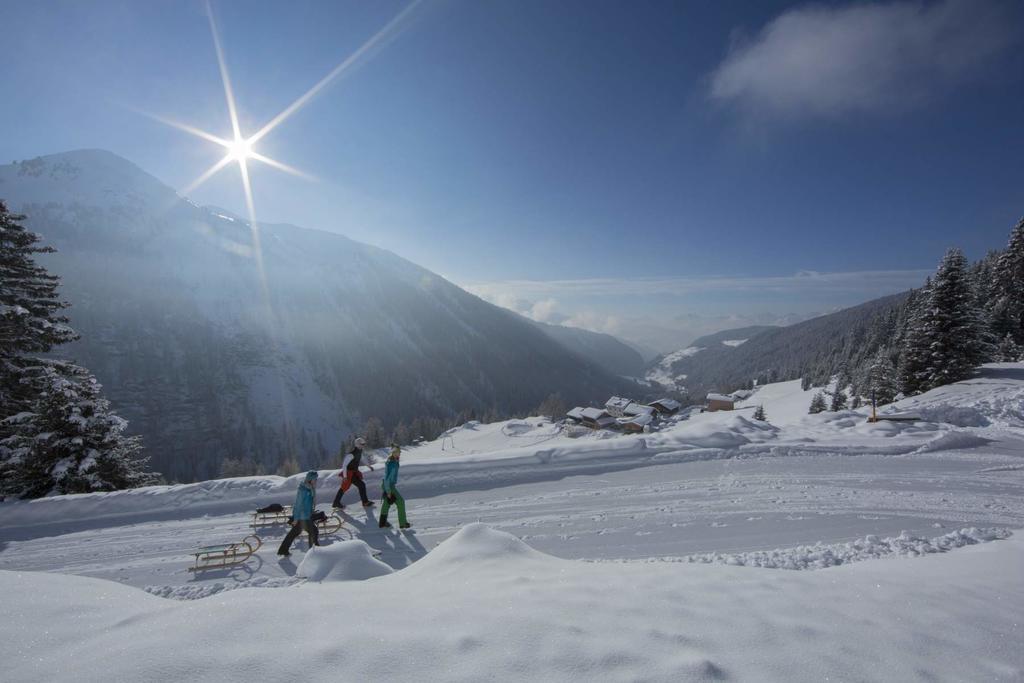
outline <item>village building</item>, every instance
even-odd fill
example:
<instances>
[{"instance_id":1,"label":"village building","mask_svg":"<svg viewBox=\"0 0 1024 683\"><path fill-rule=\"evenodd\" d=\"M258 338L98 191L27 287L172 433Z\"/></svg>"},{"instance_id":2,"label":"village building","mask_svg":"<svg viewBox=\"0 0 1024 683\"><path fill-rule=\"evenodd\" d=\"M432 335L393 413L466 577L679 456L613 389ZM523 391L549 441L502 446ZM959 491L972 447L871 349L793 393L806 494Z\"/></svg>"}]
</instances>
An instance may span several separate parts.
<instances>
[{"instance_id":1,"label":"village building","mask_svg":"<svg viewBox=\"0 0 1024 683\"><path fill-rule=\"evenodd\" d=\"M628 417L619 418L616 422L618 426L623 432L632 433L636 433L643 432L645 428L653 422L654 418L653 414L646 413Z\"/></svg>"},{"instance_id":2,"label":"village building","mask_svg":"<svg viewBox=\"0 0 1024 683\"><path fill-rule=\"evenodd\" d=\"M595 429L608 428L616 425L616 419L603 409L597 408L591 408L575 407L566 414L568 418L588 427Z\"/></svg>"},{"instance_id":3,"label":"village building","mask_svg":"<svg viewBox=\"0 0 1024 683\"><path fill-rule=\"evenodd\" d=\"M673 415L679 411L682 406L680 402L673 399L664 398L653 401L648 404L650 407L654 408L656 412L662 415Z\"/></svg>"},{"instance_id":4,"label":"village building","mask_svg":"<svg viewBox=\"0 0 1024 683\"><path fill-rule=\"evenodd\" d=\"M734 409L735 405L735 400L733 396L715 393L708 393L707 400L706 411L713 412L726 410L730 411Z\"/></svg>"},{"instance_id":5,"label":"village building","mask_svg":"<svg viewBox=\"0 0 1024 683\"><path fill-rule=\"evenodd\" d=\"M628 406L634 402L631 399L623 397L613 396L605 403L605 410L611 415L615 417L623 417Z\"/></svg>"},{"instance_id":6,"label":"village building","mask_svg":"<svg viewBox=\"0 0 1024 683\"><path fill-rule=\"evenodd\" d=\"M651 406L641 404L634 402L632 402L624 409L623 414L624 417L631 417L645 415L653 416L657 411Z\"/></svg>"}]
</instances>

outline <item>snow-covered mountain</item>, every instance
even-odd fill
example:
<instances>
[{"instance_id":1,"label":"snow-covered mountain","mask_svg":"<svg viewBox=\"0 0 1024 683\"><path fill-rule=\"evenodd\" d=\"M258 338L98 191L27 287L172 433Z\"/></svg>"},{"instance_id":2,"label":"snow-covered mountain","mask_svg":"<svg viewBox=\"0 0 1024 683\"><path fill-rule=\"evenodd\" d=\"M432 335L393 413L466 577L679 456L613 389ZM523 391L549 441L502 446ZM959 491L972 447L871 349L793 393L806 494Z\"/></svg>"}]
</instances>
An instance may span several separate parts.
<instances>
[{"instance_id":1,"label":"snow-covered mountain","mask_svg":"<svg viewBox=\"0 0 1024 683\"><path fill-rule=\"evenodd\" d=\"M756 378L762 383L801 378L812 367L828 363L829 359L841 357L850 347L858 347L870 333L872 324L880 317L896 311L905 301L907 293L884 297L785 327L757 326L722 331L696 340L689 347L666 355L652 362L645 373L646 378L687 393L698 401L711 391L730 391L746 385Z\"/></svg>"},{"instance_id":2,"label":"snow-covered mountain","mask_svg":"<svg viewBox=\"0 0 1024 683\"><path fill-rule=\"evenodd\" d=\"M59 251L44 262L63 277L62 295L73 304L70 315L83 340L63 350L96 373L116 408L143 437L156 469L177 480L213 476L222 458L251 456L272 470L284 458L295 455L303 466L318 464L370 416L391 425L418 417L447 417L462 411L525 411L537 406L549 393L560 392L567 401L589 402L628 389L622 380L560 344L517 315L490 304L395 254L330 233L286 225L263 225L261 232L264 279L261 275L249 224L232 215L192 204L130 162L106 151L84 150L0 166L0 197Z\"/></svg>"}]
</instances>

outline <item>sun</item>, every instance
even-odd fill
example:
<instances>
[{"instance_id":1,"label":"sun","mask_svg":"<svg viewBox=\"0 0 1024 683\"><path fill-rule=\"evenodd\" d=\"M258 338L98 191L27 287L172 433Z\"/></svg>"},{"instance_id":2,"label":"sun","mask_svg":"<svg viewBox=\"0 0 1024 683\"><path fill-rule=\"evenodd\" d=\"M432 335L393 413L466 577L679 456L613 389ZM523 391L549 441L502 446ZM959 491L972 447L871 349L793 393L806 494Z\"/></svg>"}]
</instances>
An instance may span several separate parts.
<instances>
[{"instance_id":1,"label":"sun","mask_svg":"<svg viewBox=\"0 0 1024 683\"><path fill-rule=\"evenodd\" d=\"M262 163L284 172L310 180L316 179L293 167L254 151L254 145L287 119L308 104L314 96L343 75L400 31L423 0L414 0L351 55L255 133L247 136L242 134L231 81L210 2L206 1L206 11L224 91L232 133L229 138L224 138L193 126L143 111L139 112L157 120L220 146L225 149L224 156L180 192L181 196L187 196L221 170L233 164L238 165L254 240L258 242L258 233L250 175L250 161Z\"/></svg>"},{"instance_id":2,"label":"sun","mask_svg":"<svg viewBox=\"0 0 1024 683\"><path fill-rule=\"evenodd\" d=\"M228 155L232 161L243 161L253 157L254 153L251 141L240 137L238 137L227 145Z\"/></svg>"}]
</instances>

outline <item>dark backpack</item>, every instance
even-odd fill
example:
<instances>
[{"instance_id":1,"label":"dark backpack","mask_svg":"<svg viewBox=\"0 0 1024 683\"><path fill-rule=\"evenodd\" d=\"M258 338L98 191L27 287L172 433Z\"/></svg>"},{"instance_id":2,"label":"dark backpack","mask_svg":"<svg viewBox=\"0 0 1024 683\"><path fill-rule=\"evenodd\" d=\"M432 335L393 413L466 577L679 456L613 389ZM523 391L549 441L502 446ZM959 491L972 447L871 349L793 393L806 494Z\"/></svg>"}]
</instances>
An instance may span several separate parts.
<instances>
[{"instance_id":1,"label":"dark backpack","mask_svg":"<svg viewBox=\"0 0 1024 683\"><path fill-rule=\"evenodd\" d=\"M256 512L259 514L272 513L278 513L283 512L283 506L277 503L273 503L263 508L259 508Z\"/></svg>"}]
</instances>

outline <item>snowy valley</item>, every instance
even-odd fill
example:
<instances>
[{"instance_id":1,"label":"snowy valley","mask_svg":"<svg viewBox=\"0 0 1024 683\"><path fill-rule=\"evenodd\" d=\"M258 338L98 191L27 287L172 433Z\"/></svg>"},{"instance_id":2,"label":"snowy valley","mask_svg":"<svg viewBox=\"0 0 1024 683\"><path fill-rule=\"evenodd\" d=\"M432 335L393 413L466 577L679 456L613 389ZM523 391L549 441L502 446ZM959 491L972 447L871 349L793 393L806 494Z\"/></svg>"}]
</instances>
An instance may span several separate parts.
<instances>
[{"instance_id":1,"label":"snowy valley","mask_svg":"<svg viewBox=\"0 0 1024 683\"><path fill-rule=\"evenodd\" d=\"M997 0L784 0L780 2L309 0L305 2L8 0L3 3L5 58L0 77L0 413L0 683L607 683L1024 683L1024 166L1019 143L1024 110L1024 1Z\"/></svg>"},{"instance_id":2,"label":"snowy valley","mask_svg":"<svg viewBox=\"0 0 1024 683\"><path fill-rule=\"evenodd\" d=\"M1015 530L1024 525L1024 363L986 365L971 379L904 400L885 410L920 413L922 421L867 423L867 410L807 415L809 396L796 381L763 386L734 411L691 414L648 434L572 436L545 418L466 424L403 453L402 487L414 526L408 531L377 529L375 516L349 504L343 531L311 551L301 541L290 559L274 557L283 529L259 529L264 544L254 557L236 569L187 572L195 546L239 540L248 533L251 511L273 502L290 503L298 478L253 477L4 503L0 508L0 577L7 615L0 653L13 680L53 680L74 673L82 680L176 677L204 680L282 679L298 668L314 680L372 676L383 657L396 680L578 680L595 677L601 680L1017 680L1024 674L1019 615L1024 605L1024 546ZM337 471L323 471L317 489L324 509L338 484ZM366 474L371 492L379 489L379 467ZM750 419L755 405L764 406L768 422Z\"/></svg>"}]
</instances>

